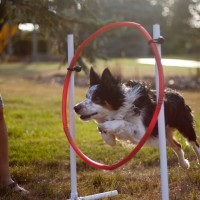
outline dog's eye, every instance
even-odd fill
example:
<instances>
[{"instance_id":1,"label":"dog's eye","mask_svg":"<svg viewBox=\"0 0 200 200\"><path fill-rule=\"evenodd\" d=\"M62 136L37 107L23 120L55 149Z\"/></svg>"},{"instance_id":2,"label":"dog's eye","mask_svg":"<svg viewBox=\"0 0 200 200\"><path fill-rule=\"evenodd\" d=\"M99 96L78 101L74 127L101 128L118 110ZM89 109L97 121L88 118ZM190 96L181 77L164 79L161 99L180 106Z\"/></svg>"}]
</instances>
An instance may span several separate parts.
<instances>
[{"instance_id":1,"label":"dog's eye","mask_svg":"<svg viewBox=\"0 0 200 200\"><path fill-rule=\"evenodd\" d=\"M100 97L96 96L92 98L93 102L100 104L102 101L102 99Z\"/></svg>"}]
</instances>

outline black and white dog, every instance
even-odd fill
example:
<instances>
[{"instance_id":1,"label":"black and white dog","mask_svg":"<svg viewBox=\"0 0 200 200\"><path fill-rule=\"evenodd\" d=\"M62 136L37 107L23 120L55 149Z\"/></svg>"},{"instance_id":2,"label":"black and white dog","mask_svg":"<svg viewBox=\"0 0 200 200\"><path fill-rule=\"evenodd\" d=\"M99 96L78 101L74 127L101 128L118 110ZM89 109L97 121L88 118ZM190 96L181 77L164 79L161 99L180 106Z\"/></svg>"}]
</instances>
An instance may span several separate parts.
<instances>
[{"instance_id":1,"label":"black and white dog","mask_svg":"<svg viewBox=\"0 0 200 200\"><path fill-rule=\"evenodd\" d=\"M94 120L98 123L98 128L104 141L108 144L112 146L116 144L116 139L129 141L134 144L137 144L144 135L154 113L156 105L156 97L155 90L150 89L150 87L143 83L134 81L129 81L126 83L121 83L119 79L114 77L111 73L109 69L105 69L101 77L91 68L90 73L90 87L86 95L86 99L74 107L75 111L83 121ZM177 156L180 166L184 168L189 168L189 164L188 160L184 158L184 153L180 145L173 137L173 130L176 129L186 138L193 148L200 162L200 148L197 141L197 137L194 126L194 121L190 107L186 105L183 97L175 91L171 89L166 89L164 99L165 117L166 131L167 145L173 149ZM158 147L158 127L156 125L151 135L147 140L146 145Z\"/></svg>"}]
</instances>

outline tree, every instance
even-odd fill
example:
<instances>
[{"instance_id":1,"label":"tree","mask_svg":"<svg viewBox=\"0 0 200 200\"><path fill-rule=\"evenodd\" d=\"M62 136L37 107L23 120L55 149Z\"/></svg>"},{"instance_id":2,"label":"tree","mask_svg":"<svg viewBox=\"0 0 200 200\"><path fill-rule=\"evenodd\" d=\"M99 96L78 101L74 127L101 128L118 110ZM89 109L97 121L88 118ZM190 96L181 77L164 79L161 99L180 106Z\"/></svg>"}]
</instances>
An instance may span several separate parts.
<instances>
[{"instance_id":1,"label":"tree","mask_svg":"<svg viewBox=\"0 0 200 200\"><path fill-rule=\"evenodd\" d=\"M172 49L176 49L176 53L181 53L181 54L189 52L188 51L188 42L190 43L191 26L190 21L192 17L192 15L189 10L189 6L191 5L192 1L193 0L176 0L174 3L173 7L171 10L172 13L169 19L169 28L168 32L169 38L171 42L173 45Z\"/></svg>"},{"instance_id":2,"label":"tree","mask_svg":"<svg viewBox=\"0 0 200 200\"><path fill-rule=\"evenodd\" d=\"M79 25L87 29L94 27L98 27L99 21L92 12L91 10L89 11L87 7L83 5L84 1L68 0L51 1L47 0L39 0L35 1L27 0L9 0L3 2L5 3L0 5L3 11L3 15L0 19L6 18L6 19L18 24L21 23L31 23L38 24L40 28L40 32L43 36L48 38L48 41L52 41L58 48L58 51L63 54L66 54L66 38L67 34L72 33L76 36L76 45L79 44L82 38L78 34L77 30ZM93 59L93 53L87 54L88 59ZM93 5L97 2L94 0Z\"/></svg>"},{"instance_id":3,"label":"tree","mask_svg":"<svg viewBox=\"0 0 200 200\"><path fill-rule=\"evenodd\" d=\"M100 10L96 11L96 16L104 22L131 21L133 21L142 24L148 31L152 32L152 25L155 23L163 23L163 16L159 10L161 6L157 4L153 5L147 0L108 0L110 1L104 0L98 0ZM120 28L106 33L100 38L96 40L97 53L103 57L107 56L108 57L131 56L148 56L148 44L140 34L136 31L132 29L128 28ZM87 31L91 33L91 28ZM89 0L85 2L90 2Z\"/></svg>"},{"instance_id":4,"label":"tree","mask_svg":"<svg viewBox=\"0 0 200 200\"><path fill-rule=\"evenodd\" d=\"M100 27L110 22L123 21L134 21L143 24L147 29L155 22L161 22L162 16L158 11L158 5L152 6L148 0L109 0L111 1L101 0L86 1L64 0L55 1L41 0L34 1L28 0L13 0L7 2L6 6L8 18L17 23L33 22L39 24L41 32L45 35L47 34L48 40L55 41L59 48L60 52L65 52L65 38L68 33L74 33L76 38L76 46L81 43L84 39ZM116 30L107 34L100 40L95 41L86 48L82 55L93 61L95 57L116 56L126 55L127 56L138 55L141 51L146 55L144 49L146 49L146 45L140 45L140 35L132 30ZM133 46L136 46L135 50L133 52ZM134 34L135 40L131 39ZM114 44L116 48L111 48Z\"/></svg>"},{"instance_id":5,"label":"tree","mask_svg":"<svg viewBox=\"0 0 200 200\"><path fill-rule=\"evenodd\" d=\"M108 23L119 21L133 21L141 24L152 34L152 25L158 22L161 26L161 34L166 38L166 42L163 46L164 54L172 54L193 52L196 47L199 48L199 31L196 27L192 26L191 21L193 17L191 10L192 8L198 15L200 11L196 8L200 0L174 0L172 1L164 0L106 0L39 0L35 1L27 0L6 0L4 12L6 14L6 18L11 20L16 23L20 23L33 22L39 24L40 28L40 33L56 46L61 53L66 53L66 35L72 32L75 36L75 48L91 34L99 28ZM136 31L124 28L121 29L110 31L106 33L87 46L82 53L80 59L84 57L92 61L97 57L101 57L132 56L146 56L148 53L147 43ZM195 48L191 40L191 35L195 37Z\"/></svg>"},{"instance_id":6,"label":"tree","mask_svg":"<svg viewBox=\"0 0 200 200\"><path fill-rule=\"evenodd\" d=\"M166 20L166 23L164 27L164 31L166 34L166 42L163 49L164 49L164 54L184 54L191 53L193 48L193 46L199 45L199 36L197 39L197 35L199 35L199 31L198 28L193 26L194 14L194 12L192 12L192 9L196 10L197 9L200 2L199 0L175 0L171 1L165 0L156 0L156 2L160 3L163 9L162 10L164 16ZM198 15L197 13L196 16Z\"/></svg>"}]
</instances>

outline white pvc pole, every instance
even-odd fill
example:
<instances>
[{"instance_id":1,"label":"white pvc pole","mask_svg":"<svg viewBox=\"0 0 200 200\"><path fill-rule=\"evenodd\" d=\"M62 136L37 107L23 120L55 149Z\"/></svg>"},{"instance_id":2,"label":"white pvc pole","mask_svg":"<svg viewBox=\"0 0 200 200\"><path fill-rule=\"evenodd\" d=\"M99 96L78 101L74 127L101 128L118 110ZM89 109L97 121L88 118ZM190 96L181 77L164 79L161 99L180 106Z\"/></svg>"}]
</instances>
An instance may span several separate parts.
<instances>
[{"instance_id":1,"label":"white pvc pole","mask_svg":"<svg viewBox=\"0 0 200 200\"><path fill-rule=\"evenodd\" d=\"M77 181L76 162L76 156L75 152L71 146L70 144L70 167L71 185L71 193L70 200L74 200L78 199L77 185ZM70 133L73 139L75 140L75 124L74 107L74 73L72 70L72 73L70 77L69 94L68 96L70 97L69 100L69 111ZM67 38L68 46L68 65L69 67L74 54L74 38L72 34L69 34Z\"/></svg>"},{"instance_id":2,"label":"white pvc pole","mask_svg":"<svg viewBox=\"0 0 200 200\"><path fill-rule=\"evenodd\" d=\"M78 198L77 185L77 180L76 161L76 154L70 144L70 169L71 185L71 189L70 200L93 200L103 198L110 197L118 195L118 191L116 190L106 192L97 194L95 194L83 197ZM74 73L72 70L72 73L70 77L69 94L69 100L68 98L69 104L69 111L70 133L73 139L75 140L75 125L74 106ZM71 34L67 36L68 48L68 66L70 66L71 61L74 55L74 38L72 34Z\"/></svg>"},{"instance_id":3,"label":"white pvc pole","mask_svg":"<svg viewBox=\"0 0 200 200\"><path fill-rule=\"evenodd\" d=\"M161 176L162 194L162 200L169 200L169 195L168 180L168 176L167 161L166 142L166 135L165 124L164 109L164 105L162 102L162 105L158 119L158 123L159 141L160 159L161 172ZM154 26L153 24L153 39L158 39L160 36L160 28L159 24L155 24ZM159 79L157 67L156 68L156 86L157 96L158 98L159 84ZM157 43L157 47L160 55L161 57L161 45Z\"/></svg>"}]
</instances>

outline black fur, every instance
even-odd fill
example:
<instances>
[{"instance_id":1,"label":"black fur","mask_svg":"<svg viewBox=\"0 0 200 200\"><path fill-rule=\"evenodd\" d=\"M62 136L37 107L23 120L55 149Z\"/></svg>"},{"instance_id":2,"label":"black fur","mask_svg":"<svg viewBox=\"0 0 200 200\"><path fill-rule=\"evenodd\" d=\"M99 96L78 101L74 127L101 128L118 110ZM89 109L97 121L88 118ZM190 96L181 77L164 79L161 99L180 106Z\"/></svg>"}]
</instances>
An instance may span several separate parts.
<instances>
[{"instance_id":1,"label":"black fur","mask_svg":"<svg viewBox=\"0 0 200 200\"><path fill-rule=\"evenodd\" d=\"M197 138L194 123L194 119L190 107L186 104L184 99L179 93L174 90L170 89L166 89L164 93L165 122L167 127L174 128L178 130L182 135L190 141L195 142L198 147ZM105 102L112 108L110 109L116 110L123 106L125 100L125 96L120 79L113 77L110 71L106 68L103 72L101 79L92 68L90 74L90 85L99 84L93 95L93 101L100 101L96 103L105 104ZM143 114L143 122L146 128L148 127L153 116L156 106L156 91L151 89L150 85L143 82L134 81L130 80L131 81L126 82L124 86L135 89L140 93L139 98L132 102L132 109L133 115ZM151 136L158 137L158 126L157 123L152 132ZM96 100L96 96L98 99Z\"/></svg>"},{"instance_id":2,"label":"black fur","mask_svg":"<svg viewBox=\"0 0 200 200\"><path fill-rule=\"evenodd\" d=\"M117 110L118 109L123 105L124 99L124 95L122 91L120 80L118 78L114 78L111 74L109 70L106 68L103 73L101 77L101 79L97 78L96 79L98 82L98 86L96 90L93 95L93 99L95 103L95 97L97 97L102 100L101 101L99 104L101 104L101 102L107 102L107 104L111 106L113 110ZM95 81L96 80L92 81L95 82Z\"/></svg>"},{"instance_id":3,"label":"black fur","mask_svg":"<svg viewBox=\"0 0 200 200\"><path fill-rule=\"evenodd\" d=\"M184 99L179 93L174 90L170 89L166 89L164 95L165 120L166 126L177 129L180 133L190 141L194 141L197 145L199 148L199 144L195 141L197 140L194 123L194 119L190 107L186 104ZM146 127L148 127L154 113L156 105L156 95L155 91L150 89L149 86L145 85L145 83L137 82L133 81L129 81L126 85L126 86L131 87L139 87L140 95L138 99L133 102L134 107L138 108L141 111L145 112L144 119L143 117L143 122ZM158 134L158 129L157 124L152 133L152 136L157 136Z\"/></svg>"},{"instance_id":4,"label":"black fur","mask_svg":"<svg viewBox=\"0 0 200 200\"><path fill-rule=\"evenodd\" d=\"M133 102L134 107L138 108L140 110L140 114L141 112L145 113L143 116L143 122L146 128L148 127L153 116L155 110L156 104L156 98L155 91L150 90L150 85L148 85L144 82L130 81L128 81L125 85L132 88L136 87L137 89L139 88L140 97ZM151 136L157 136L158 134L158 129L157 125L156 125L152 132Z\"/></svg>"},{"instance_id":5,"label":"black fur","mask_svg":"<svg viewBox=\"0 0 200 200\"><path fill-rule=\"evenodd\" d=\"M180 133L190 141L192 141L196 142L197 146L199 147L199 146L196 141L197 140L194 123L194 120L191 109L190 108L188 105L186 105L184 98L177 92L171 89L167 89L165 92L165 116L166 124L177 129Z\"/></svg>"}]
</instances>

